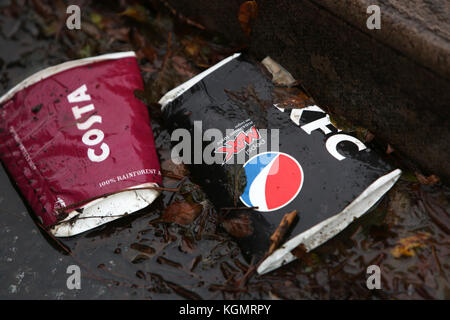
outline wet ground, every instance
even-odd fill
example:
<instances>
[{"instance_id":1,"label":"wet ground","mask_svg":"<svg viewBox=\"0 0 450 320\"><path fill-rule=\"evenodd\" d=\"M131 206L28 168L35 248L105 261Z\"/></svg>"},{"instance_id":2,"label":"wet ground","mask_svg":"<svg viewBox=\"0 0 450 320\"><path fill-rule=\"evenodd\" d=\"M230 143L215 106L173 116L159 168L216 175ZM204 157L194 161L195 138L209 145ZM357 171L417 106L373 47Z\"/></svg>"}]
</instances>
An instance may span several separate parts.
<instances>
[{"instance_id":1,"label":"wet ground","mask_svg":"<svg viewBox=\"0 0 450 320\"><path fill-rule=\"evenodd\" d=\"M138 213L63 242L71 250L70 254L38 228L19 194L2 167L0 173L0 298L9 299L303 299L449 299L450 188L441 184L424 185L404 166L405 173L376 209L354 223L343 232L305 257L269 274L261 276L248 272L252 265L243 258L237 245L221 225L213 207L206 205L187 217L187 224L168 223L163 217L168 205L189 199L190 204L205 201L201 191L180 168L175 168L167 161L169 153L169 135L161 123L156 102L162 94L240 48L230 46L219 36L208 34L193 22L176 15L158 1L148 1L146 8L138 6L129 1L79 1L82 12L82 30L68 30L65 26L67 6L64 1L43 1L0 0L0 94L27 76L45 67L73 59L115 51L136 50L147 90L138 94L149 106L158 151L166 174L164 186L182 186L182 192L175 194L166 192L150 207ZM381 290L368 290L366 268L374 263L381 267ZM69 265L81 266L81 290L69 290L66 285Z\"/></svg>"}]
</instances>

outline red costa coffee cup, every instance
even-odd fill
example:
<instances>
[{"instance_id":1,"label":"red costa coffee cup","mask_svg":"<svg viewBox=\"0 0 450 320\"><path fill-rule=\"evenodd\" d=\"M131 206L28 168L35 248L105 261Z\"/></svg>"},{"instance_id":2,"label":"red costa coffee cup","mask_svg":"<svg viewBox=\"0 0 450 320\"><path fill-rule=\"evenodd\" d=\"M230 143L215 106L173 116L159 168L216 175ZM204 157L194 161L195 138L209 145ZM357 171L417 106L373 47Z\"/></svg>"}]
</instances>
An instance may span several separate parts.
<instances>
[{"instance_id":1,"label":"red costa coffee cup","mask_svg":"<svg viewBox=\"0 0 450 320\"><path fill-rule=\"evenodd\" d=\"M38 218L56 236L63 237L72 236L137 211L151 204L159 194L157 188L161 181L161 174L148 112L146 106L134 96L134 90L144 88L134 52L121 52L67 62L45 69L25 79L0 98L0 158L16 184Z\"/></svg>"}]
</instances>

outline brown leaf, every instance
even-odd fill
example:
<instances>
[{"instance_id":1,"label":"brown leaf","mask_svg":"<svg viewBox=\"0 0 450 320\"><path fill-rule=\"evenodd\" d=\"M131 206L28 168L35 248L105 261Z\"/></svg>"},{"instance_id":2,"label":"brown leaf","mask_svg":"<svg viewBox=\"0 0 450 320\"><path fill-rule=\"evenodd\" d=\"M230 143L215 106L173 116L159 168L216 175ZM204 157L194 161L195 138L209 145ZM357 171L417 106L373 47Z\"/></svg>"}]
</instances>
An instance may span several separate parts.
<instances>
[{"instance_id":1,"label":"brown leaf","mask_svg":"<svg viewBox=\"0 0 450 320\"><path fill-rule=\"evenodd\" d=\"M440 180L440 178L433 174L427 177L426 177L418 172L415 172L415 174L419 182L420 183L426 185L433 185L439 182Z\"/></svg>"},{"instance_id":2,"label":"brown leaf","mask_svg":"<svg viewBox=\"0 0 450 320\"><path fill-rule=\"evenodd\" d=\"M242 214L227 219L222 222L222 225L229 234L237 238L241 238L249 236L254 232L254 230L251 224L251 221L248 215L244 214Z\"/></svg>"},{"instance_id":3,"label":"brown leaf","mask_svg":"<svg viewBox=\"0 0 450 320\"><path fill-rule=\"evenodd\" d=\"M415 235L405 238L399 240L399 244L393 249L391 250L391 254L396 258L398 258L402 256L414 256L415 254L413 250L412 249L421 247L425 247L425 240L426 240L431 236L427 233L419 233Z\"/></svg>"},{"instance_id":4,"label":"brown leaf","mask_svg":"<svg viewBox=\"0 0 450 320\"><path fill-rule=\"evenodd\" d=\"M305 246L302 243L292 250L291 251L292 254L300 260L304 262L309 266L313 266L313 259L312 259L310 254L307 251Z\"/></svg>"},{"instance_id":5,"label":"brown leaf","mask_svg":"<svg viewBox=\"0 0 450 320\"><path fill-rule=\"evenodd\" d=\"M238 14L238 18L241 28L247 36L249 36L251 31L251 25L257 17L258 7L256 1L247 1L240 5Z\"/></svg>"},{"instance_id":6,"label":"brown leaf","mask_svg":"<svg viewBox=\"0 0 450 320\"><path fill-rule=\"evenodd\" d=\"M146 254L150 255L150 256L154 254L155 253L155 249L146 245L145 245L138 243L132 243L130 246L130 248Z\"/></svg>"},{"instance_id":7,"label":"brown leaf","mask_svg":"<svg viewBox=\"0 0 450 320\"><path fill-rule=\"evenodd\" d=\"M176 201L167 207L164 212L161 218L165 222L171 222L180 224L187 225L193 222L201 212L203 207L201 204L196 203L192 204L188 202L184 201Z\"/></svg>"},{"instance_id":8,"label":"brown leaf","mask_svg":"<svg viewBox=\"0 0 450 320\"><path fill-rule=\"evenodd\" d=\"M183 237L181 241L181 243L179 247L180 251L187 253L191 253L195 250L196 246L194 242L190 238L184 237Z\"/></svg>"},{"instance_id":9,"label":"brown leaf","mask_svg":"<svg viewBox=\"0 0 450 320\"><path fill-rule=\"evenodd\" d=\"M296 108L300 109L315 104L313 99L307 95L301 90L297 88L275 88L274 93L275 97L274 102L279 108L292 109Z\"/></svg>"},{"instance_id":10,"label":"brown leaf","mask_svg":"<svg viewBox=\"0 0 450 320\"><path fill-rule=\"evenodd\" d=\"M293 211L285 214L279 225L275 231L270 237L271 243L268 253L269 254L273 253L278 246L279 246L290 226L291 226L297 215L297 211L293 209Z\"/></svg>"},{"instance_id":11,"label":"brown leaf","mask_svg":"<svg viewBox=\"0 0 450 320\"><path fill-rule=\"evenodd\" d=\"M126 16L131 18L139 22L148 22L149 20L149 11L144 7L140 5L135 5L125 8L127 9L119 14L122 16Z\"/></svg>"},{"instance_id":12,"label":"brown leaf","mask_svg":"<svg viewBox=\"0 0 450 320\"><path fill-rule=\"evenodd\" d=\"M45 18L54 16L55 13L53 9L42 1L40 0L32 0L32 2L36 12L43 17L45 17Z\"/></svg>"},{"instance_id":13,"label":"brown leaf","mask_svg":"<svg viewBox=\"0 0 450 320\"><path fill-rule=\"evenodd\" d=\"M179 164L174 163L171 159L167 159L161 163L161 167L163 171L172 173L173 174L178 176L183 177L189 174L189 170L187 168L183 163Z\"/></svg>"},{"instance_id":14,"label":"brown leaf","mask_svg":"<svg viewBox=\"0 0 450 320\"><path fill-rule=\"evenodd\" d=\"M99 40L102 36L100 29L94 24L86 21L83 22L82 30L88 35L97 40Z\"/></svg>"},{"instance_id":15,"label":"brown leaf","mask_svg":"<svg viewBox=\"0 0 450 320\"><path fill-rule=\"evenodd\" d=\"M375 137L375 135L369 131L368 130L365 136L365 142L371 142Z\"/></svg>"},{"instance_id":16,"label":"brown leaf","mask_svg":"<svg viewBox=\"0 0 450 320\"><path fill-rule=\"evenodd\" d=\"M174 283L167 281L166 284L176 293L182 297L189 300L202 300L202 298L197 294L192 291L186 289Z\"/></svg>"},{"instance_id":17,"label":"brown leaf","mask_svg":"<svg viewBox=\"0 0 450 320\"><path fill-rule=\"evenodd\" d=\"M110 29L106 29L106 34L107 32L108 36L116 40L124 42L128 42L129 40L129 36L130 28L126 27L120 27L122 28Z\"/></svg>"},{"instance_id":18,"label":"brown leaf","mask_svg":"<svg viewBox=\"0 0 450 320\"><path fill-rule=\"evenodd\" d=\"M149 44L145 37L137 30L135 28L132 33L132 41L134 45L137 49L137 55L139 59L143 58L145 57L149 62L153 62L156 59L157 55L156 51L151 44Z\"/></svg>"},{"instance_id":19,"label":"brown leaf","mask_svg":"<svg viewBox=\"0 0 450 320\"><path fill-rule=\"evenodd\" d=\"M396 150L389 144L387 145L386 154L390 154L394 152Z\"/></svg>"},{"instance_id":20,"label":"brown leaf","mask_svg":"<svg viewBox=\"0 0 450 320\"><path fill-rule=\"evenodd\" d=\"M178 269L183 269L183 266L181 264L166 258L159 256L156 261L160 264L164 264Z\"/></svg>"},{"instance_id":21,"label":"brown leaf","mask_svg":"<svg viewBox=\"0 0 450 320\"><path fill-rule=\"evenodd\" d=\"M297 247L292 250L291 251L292 254L299 259L303 259L307 254L307 251L305 246L302 243L297 246Z\"/></svg>"},{"instance_id":22,"label":"brown leaf","mask_svg":"<svg viewBox=\"0 0 450 320\"><path fill-rule=\"evenodd\" d=\"M174 69L180 76L185 77L187 78L185 79L189 79L195 76L197 73L189 64L186 59L181 56L173 56L171 60L172 61L172 65Z\"/></svg>"}]
</instances>

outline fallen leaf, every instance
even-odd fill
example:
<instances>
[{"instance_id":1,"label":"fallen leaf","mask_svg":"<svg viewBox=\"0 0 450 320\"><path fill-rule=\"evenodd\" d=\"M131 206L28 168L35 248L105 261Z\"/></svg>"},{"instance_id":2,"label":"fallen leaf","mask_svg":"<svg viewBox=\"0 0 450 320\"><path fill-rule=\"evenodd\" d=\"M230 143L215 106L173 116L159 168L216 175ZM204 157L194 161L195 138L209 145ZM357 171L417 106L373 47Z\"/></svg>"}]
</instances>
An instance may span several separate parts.
<instances>
[{"instance_id":1,"label":"fallen leaf","mask_svg":"<svg viewBox=\"0 0 450 320\"><path fill-rule=\"evenodd\" d=\"M143 271L139 270L136 272L136 277L140 278L141 279L146 280L146 277Z\"/></svg>"},{"instance_id":2,"label":"fallen leaf","mask_svg":"<svg viewBox=\"0 0 450 320\"><path fill-rule=\"evenodd\" d=\"M192 39L184 39L181 41L184 46L184 49L188 56L193 57L197 56L200 52L201 46L205 44L198 39L199 38L194 38Z\"/></svg>"},{"instance_id":3,"label":"fallen leaf","mask_svg":"<svg viewBox=\"0 0 450 320\"><path fill-rule=\"evenodd\" d=\"M95 24L85 21L84 20L82 29L84 33L97 40L101 39L102 35L100 30Z\"/></svg>"},{"instance_id":4,"label":"fallen leaf","mask_svg":"<svg viewBox=\"0 0 450 320\"><path fill-rule=\"evenodd\" d=\"M106 29L106 34L107 32L108 36L114 39L119 41L128 42L129 40L129 36L130 28L126 27L120 27L122 28L109 29L111 28Z\"/></svg>"},{"instance_id":5,"label":"fallen leaf","mask_svg":"<svg viewBox=\"0 0 450 320\"><path fill-rule=\"evenodd\" d=\"M131 262L133 264L138 264L143 262L149 259L150 258L146 255L140 254L136 256Z\"/></svg>"},{"instance_id":6,"label":"fallen leaf","mask_svg":"<svg viewBox=\"0 0 450 320\"><path fill-rule=\"evenodd\" d=\"M173 174L178 176L183 177L189 174L189 170L187 168L183 163L179 164L174 163L171 159L167 159L161 163L161 169L164 171L169 172Z\"/></svg>"},{"instance_id":7,"label":"fallen leaf","mask_svg":"<svg viewBox=\"0 0 450 320\"><path fill-rule=\"evenodd\" d=\"M301 243L295 248L291 250L291 253L296 257L299 259L302 259L306 257L307 253L306 247Z\"/></svg>"},{"instance_id":8,"label":"fallen leaf","mask_svg":"<svg viewBox=\"0 0 450 320\"><path fill-rule=\"evenodd\" d=\"M247 214L242 214L227 219L222 222L222 225L229 234L237 238L243 238L249 236L253 234L254 230L251 224L251 220Z\"/></svg>"},{"instance_id":9,"label":"fallen leaf","mask_svg":"<svg viewBox=\"0 0 450 320\"><path fill-rule=\"evenodd\" d=\"M313 99L307 95L301 90L297 88L274 88L274 94L275 96L274 103L277 107L287 109L301 109L311 105L315 104Z\"/></svg>"},{"instance_id":10,"label":"fallen leaf","mask_svg":"<svg viewBox=\"0 0 450 320\"><path fill-rule=\"evenodd\" d=\"M55 13L53 9L49 6L40 0L32 0L32 2L36 12L41 16L46 18L54 16Z\"/></svg>"},{"instance_id":11,"label":"fallen leaf","mask_svg":"<svg viewBox=\"0 0 450 320\"><path fill-rule=\"evenodd\" d=\"M371 142L375 137L375 135L369 131L368 130L365 136L365 142Z\"/></svg>"},{"instance_id":12,"label":"fallen leaf","mask_svg":"<svg viewBox=\"0 0 450 320\"><path fill-rule=\"evenodd\" d=\"M393 249L392 248L391 253L395 258L399 258L402 256L414 256L415 254L414 250L412 249L416 248L425 247L425 240L426 240L431 236L427 233L418 233L416 235L404 238L399 240L399 244Z\"/></svg>"},{"instance_id":13,"label":"fallen leaf","mask_svg":"<svg viewBox=\"0 0 450 320\"><path fill-rule=\"evenodd\" d=\"M272 76L272 82L276 85L281 86L285 86L290 87L296 84L297 82L290 72L289 72L279 64L271 58L268 56L261 61L261 62Z\"/></svg>"},{"instance_id":14,"label":"fallen leaf","mask_svg":"<svg viewBox=\"0 0 450 320\"><path fill-rule=\"evenodd\" d=\"M251 32L251 25L257 17L258 7L256 1L247 1L240 5L238 14L238 18L241 28L247 36L249 36Z\"/></svg>"},{"instance_id":15,"label":"fallen leaf","mask_svg":"<svg viewBox=\"0 0 450 320\"><path fill-rule=\"evenodd\" d=\"M387 145L386 154L390 154L394 152L396 150L389 144Z\"/></svg>"},{"instance_id":16,"label":"fallen leaf","mask_svg":"<svg viewBox=\"0 0 450 320\"><path fill-rule=\"evenodd\" d=\"M331 124L336 128L346 132L353 132L355 131L357 127L344 117L335 113L329 113L329 116Z\"/></svg>"},{"instance_id":17,"label":"fallen leaf","mask_svg":"<svg viewBox=\"0 0 450 320\"><path fill-rule=\"evenodd\" d=\"M273 253L278 246L279 246L290 226L291 226L297 215L297 212L298 211L294 210L290 212L285 214L282 219L279 225L275 231L271 236L270 238L271 244L268 253L269 254Z\"/></svg>"},{"instance_id":18,"label":"fallen leaf","mask_svg":"<svg viewBox=\"0 0 450 320\"><path fill-rule=\"evenodd\" d=\"M139 59L143 58L145 57L149 62L153 62L156 59L157 55L156 51L153 47L153 46L148 43L146 39L139 31L135 29L132 33L132 41L134 45L137 49L137 55Z\"/></svg>"},{"instance_id":19,"label":"fallen leaf","mask_svg":"<svg viewBox=\"0 0 450 320\"><path fill-rule=\"evenodd\" d=\"M415 172L415 176L416 176L419 183L426 185L433 185L439 182L440 180L441 179L437 176L433 174L427 177L426 177L418 172Z\"/></svg>"},{"instance_id":20,"label":"fallen leaf","mask_svg":"<svg viewBox=\"0 0 450 320\"><path fill-rule=\"evenodd\" d=\"M93 12L90 15L90 19L99 29L103 29L102 18L102 16L100 14Z\"/></svg>"},{"instance_id":21,"label":"fallen leaf","mask_svg":"<svg viewBox=\"0 0 450 320\"><path fill-rule=\"evenodd\" d=\"M318 263L318 257L315 253L307 252L306 247L301 243L295 248L291 250L291 253L300 260L310 267L312 267L316 264Z\"/></svg>"},{"instance_id":22,"label":"fallen leaf","mask_svg":"<svg viewBox=\"0 0 450 320\"><path fill-rule=\"evenodd\" d=\"M149 11L144 7L140 5L133 5L135 6L130 6L126 8L127 9L119 14L122 16L126 16L131 18L139 22L148 22L149 20Z\"/></svg>"},{"instance_id":23,"label":"fallen leaf","mask_svg":"<svg viewBox=\"0 0 450 320\"><path fill-rule=\"evenodd\" d=\"M146 245L145 245L138 243L132 243L130 246L130 248L138 251L142 253L144 253L151 256L155 253L155 249Z\"/></svg>"},{"instance_id":24,"label":"fallen leaf","mask_svg":"<svg viewBox=\"0 0 450 320\"><path fill-rule=\"evenodd\" d=\"M156 260L159 264L163 264L179 269L183 269L183 266L181 264L166 258L159 256Z\"/></svg>"},{"instance_id":25,"label":"fallen leaf","mask_svg":"<svg viewBox=\"0 0 450 320\"><path fill-rule=\"evenodd\" d=\"M187 253L192 253L196 247L196 246L192 239L188 238L184 236L182 239L179 247L180 251Z\"/></svg>"},{"instance_id":26,"label":"fallen leaf","mask_svg":"<svg viewBox=\"0 0 450 320\"><path fill-rule=\"evenodd\" d=\"M187 225L193 222L198 216L201 212L203 207L201 204L196 203L192 204L186 201L176 201L167 207L164 212L161 218L164 222L169 222L176 223L184 225Z\"/></svg>"},{"instance_id":27,"label":"fallen leaf","mask_svg":"<svg viewBox=\"0 0 450 320\"><path fill-rule=\"evenodd\" d=\"M185 77L187 78L185 79L189 79L195 76L197 73L189 64L186 59L180 56L173 56L171 60L172 61L172 65L174 69L180 76Z\"/></svg>"}]
</instances>

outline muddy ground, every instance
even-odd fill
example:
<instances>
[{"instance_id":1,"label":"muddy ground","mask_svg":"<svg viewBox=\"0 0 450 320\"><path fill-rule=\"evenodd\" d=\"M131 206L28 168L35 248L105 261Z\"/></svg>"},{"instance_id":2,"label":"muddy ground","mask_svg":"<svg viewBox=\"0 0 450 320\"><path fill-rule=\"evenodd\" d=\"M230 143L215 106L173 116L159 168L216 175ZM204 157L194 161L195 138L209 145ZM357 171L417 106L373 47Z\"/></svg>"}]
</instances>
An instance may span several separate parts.
<instances>
[{"instance_id":1,"label":"muddy ground","mask_svg":"<svg viewBox=\"0 0 450 320\"><path fill-rule=\"evenodd\" d=\"M185 225L166 222L160 219L169 204L189 198L199 202L204 200L202 192L183 171L174 173L187 177L183 179L165 177L164 186L182 186L182 193L164 192L154 204L138 213L63 242L72 252L68 254L39 228L2 167L0 174L0 298L7 299L312 299L450 299L449 275L450 188L440 183L427 185L405 166L402 178L374 210L304 258L263 276L247 273L252 263L245 260L235 242L222 226L217 215L218 208L205 205L193 222ZM167 91L232 53L242 49L226 43L220 36L209 33L194 23L174 14L161 2L148 0L145 8L130 1L78 1L82 11L82 30L68 30L65 26L67 4L63 1L25 0L0 0L0 94L4 92L29 75L46 67L69 60L116 51L136 50L146 90L137 94L149 107L155 137L162 166L166 173L175 172L168 162L170 145L169 136L162 123L156 102ZM368 290L366 286L366 267L374 263L381 267L382 290ZM81 290L70 290L66 288L67 266L76 264L82 268Z\"/></svg>"}]
</instances>

